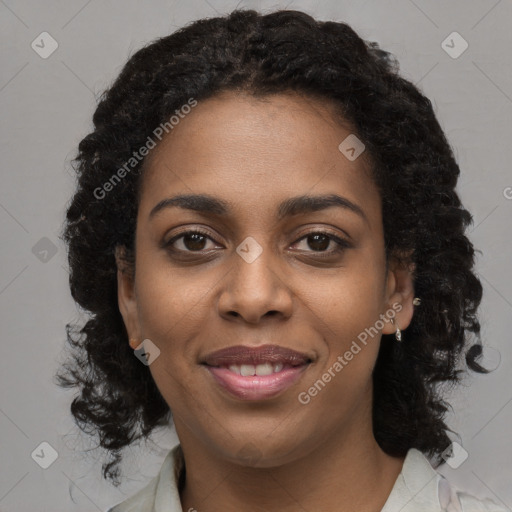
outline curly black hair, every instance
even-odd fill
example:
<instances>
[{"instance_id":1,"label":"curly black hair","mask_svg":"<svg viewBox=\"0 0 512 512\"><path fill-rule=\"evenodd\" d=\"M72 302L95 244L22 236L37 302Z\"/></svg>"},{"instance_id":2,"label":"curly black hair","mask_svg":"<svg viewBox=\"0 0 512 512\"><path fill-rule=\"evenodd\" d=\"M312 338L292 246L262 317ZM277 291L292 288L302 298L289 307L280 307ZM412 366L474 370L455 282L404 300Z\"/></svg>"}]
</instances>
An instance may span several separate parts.
<instances>
[{"instance_id":1,"label":"curly black hair","mask_svg":"<svg viewBox=\"0 0 512 512\"><path fill-rule=\"evenodd\" d=\"M338 105L341 122L350 121L372 161L372 176L381 194L386 257L397 257L414 266L415 295L422 298L401 344L384 334L374 372L373 429L378 444L389 455L402 456L415 447L440 464L442 452L451 444L445 419L449 406L442 398L442 385L460 382L464 355L467 367L479 372L487 372L477 361L481 353L480 326L476 313L482 297L482 285L473 271L475 251L465 232L473 217L462 206L455 189L460 170L428 98L424 96L414 84L398 75L399 65L393 55L381 49L377 43L365 41L346 23L318 21L301 11L280 10L264 15L252 10L236 10L226 16L198 20L168 36L156 40L132 55L111 87L103 93L93 117L94 129L80 142L74 163L78 185L69 205L62 237L68 246L71 296L91 317L81 326L69 324L65 327L72 354L56 375L59 386L79 388L79 395L72 400L71 412L82 431L99 436L99 445L107 451L110 459L102 465L103 476L118 485L123 448L136 440L146 439L156 427L168 425L172 415L146 366L140 364L127 343L127 333L118 307L115 247L125 247L125 271L135 272L134 237L144 158L101 198L97 191L145 144L152 132L192 98L200 101L226 90L261 96L292 91Z\"/></svg>"}]
</instances>

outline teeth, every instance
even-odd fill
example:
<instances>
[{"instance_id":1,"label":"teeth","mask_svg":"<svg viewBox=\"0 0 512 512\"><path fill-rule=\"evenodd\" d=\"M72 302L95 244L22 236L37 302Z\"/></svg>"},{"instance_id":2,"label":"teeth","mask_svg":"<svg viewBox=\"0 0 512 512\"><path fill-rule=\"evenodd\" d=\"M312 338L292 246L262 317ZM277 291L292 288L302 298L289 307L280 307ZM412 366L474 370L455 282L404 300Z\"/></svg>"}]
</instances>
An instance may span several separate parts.
<instances>
[{"instance_id":1,"label":"teeth","mask_svg":"<svg viewBox=\"0 0 512 512\"><path fill-rule=\"evenodd\" d=\"M229 370L234 373L238 374L242 376L265 376L282 371L283 367L283 363L263 363L265 364L252 365L248 364L242 365L230 365Z\"/></svg>"},{"instance_id":2,"label":"teeth","mask_svg":"<svg viewBox=\"0 0 512 512\"><path fill-rule=\"evenodd\" d=\"M250 376L255 375L255 366L253 365L241 365L240 368L240 374L243 376Z\"/></svg>"},{"instance_id":3,"label":"teeth","mask_svg":"<svg viewBox=\"0 0 512 512\"><path fill-rule=\"evenodd\" d=\"M270 375L274 372L273 365L269 363L264 363L266 364L260 364L255 367L255 372L257 376L263 376Z\"/></svg>"}]
</instances>

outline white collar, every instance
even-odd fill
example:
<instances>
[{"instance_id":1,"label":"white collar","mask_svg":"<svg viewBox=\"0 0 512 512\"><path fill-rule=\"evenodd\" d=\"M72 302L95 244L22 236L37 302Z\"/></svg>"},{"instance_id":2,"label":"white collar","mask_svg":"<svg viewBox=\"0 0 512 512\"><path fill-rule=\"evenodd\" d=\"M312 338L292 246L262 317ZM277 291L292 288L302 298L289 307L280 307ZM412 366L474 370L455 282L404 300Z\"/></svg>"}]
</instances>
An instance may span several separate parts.
<instances>
[{"instance_id":1,"label":"white collar","mask_svg":"<svg viewBox=\"0 0 512 512\"><path fill-rule=\"evenodd\" d=\"M439 483L442 478L440 474L435 471L425 456L418 449L410 448L404 461L402 469L384 506L381 512L442 512L439 496Z\"/></svg>"}]
</instances>

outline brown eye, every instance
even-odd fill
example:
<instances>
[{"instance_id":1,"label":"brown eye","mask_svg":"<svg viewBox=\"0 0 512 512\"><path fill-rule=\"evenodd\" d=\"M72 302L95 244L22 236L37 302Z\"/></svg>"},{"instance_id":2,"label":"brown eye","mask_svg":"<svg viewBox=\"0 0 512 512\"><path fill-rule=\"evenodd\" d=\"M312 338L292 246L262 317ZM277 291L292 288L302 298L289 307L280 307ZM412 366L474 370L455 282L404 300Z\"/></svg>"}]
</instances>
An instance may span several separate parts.
<instances>
[{"instance_id":1,"label":"brown eye","mask_svg":"<svg viewBox=\"0 0 512 512\"><path fill-rule=\"evenodd\" d=\"M308 235L307 239L308 241L308 246L312 249L316 251L324 251L328 248L331 241L331 238L323 234L315 234L311 235Z\"/></svg>"},{"instance_id":2,"label":"brown eye","mask_svg":"<svg viewBox=\"0 0 512 512\"><path fill-rule=\"evenodd\" d=\"M168 249L177 252L199 252L208 248L206 246L208 241L212 241L211 237L199 230L190 230L182 233L174 237L165 244Z\"/></svg>"},{"instance_id":3,"label":"brown eye","mask_svg":"<svg viewBox=\"0 0 512 512\"><path fill-rule=\"evenodd\" d=\"M346 249L353 246L348 241L341 238L340 237L329 232L313 232L306 235L297 241L296 244L302 243L307 247L299 248L299 250L303 250L307 252L311 252L329 255L334 255L342 252Z\"/></svg>"},{"instance_id":4,"label":"brown eye","mask_svg":"<svg viewBox=\"0 0 512 512\"><path fill-rule=\"evenodd\" d=\"M206 242L206 237L199 233L190 233L183 236L183 243L186 248L193 251L198 250L203 250Z\"/></svg>"}]
</instances>

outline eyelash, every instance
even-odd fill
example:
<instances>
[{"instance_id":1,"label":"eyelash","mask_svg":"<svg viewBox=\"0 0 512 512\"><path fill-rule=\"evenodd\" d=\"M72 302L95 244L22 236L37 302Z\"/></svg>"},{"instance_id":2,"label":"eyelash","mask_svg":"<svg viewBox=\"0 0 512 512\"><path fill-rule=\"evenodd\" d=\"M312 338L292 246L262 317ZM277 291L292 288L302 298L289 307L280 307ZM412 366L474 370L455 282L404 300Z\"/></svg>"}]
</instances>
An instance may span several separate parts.
<instances>
[{"instance_id":1,"label":"eyelash","mask_svg":"<svg viewBox=\"0 0 512 512\"><path fill-rule=\"evenodd\" d=\"M299 242L313 235L324 235L337 244L336 249L328 251L307 251L315 254L315 257L320 258L331 257L334 255L339 254L352 247L351 243L329 231L320 230L304 233L294 244ZM172 238L167 242L163 244L163 246L173 252L179 252L192 254L196 253L200 255L201 251L192 251L173 248L172 245L178 240L187 235L198 234L204 236L210 240L215 242L207 232L197 228L195 229L182 232Z\"/></svg>"}]
</instances>

